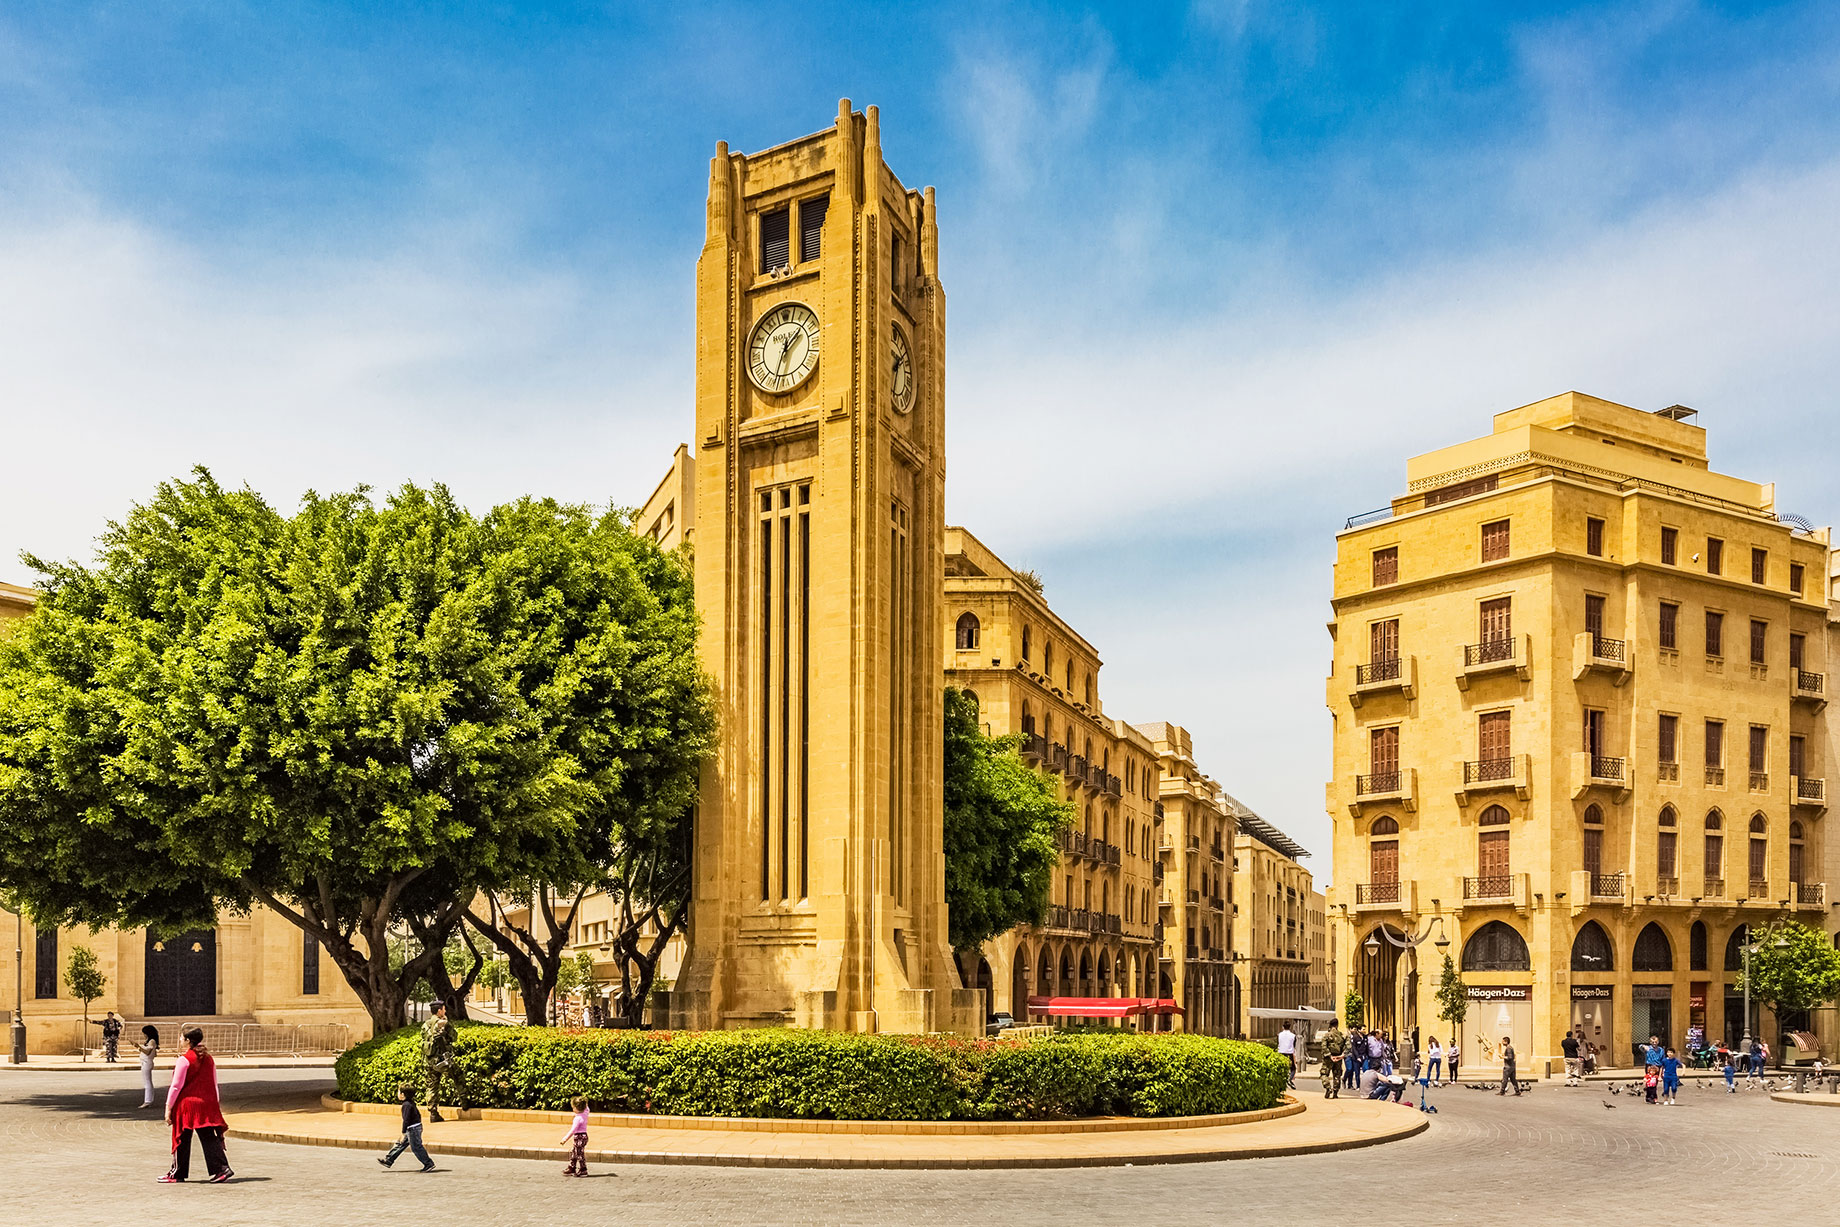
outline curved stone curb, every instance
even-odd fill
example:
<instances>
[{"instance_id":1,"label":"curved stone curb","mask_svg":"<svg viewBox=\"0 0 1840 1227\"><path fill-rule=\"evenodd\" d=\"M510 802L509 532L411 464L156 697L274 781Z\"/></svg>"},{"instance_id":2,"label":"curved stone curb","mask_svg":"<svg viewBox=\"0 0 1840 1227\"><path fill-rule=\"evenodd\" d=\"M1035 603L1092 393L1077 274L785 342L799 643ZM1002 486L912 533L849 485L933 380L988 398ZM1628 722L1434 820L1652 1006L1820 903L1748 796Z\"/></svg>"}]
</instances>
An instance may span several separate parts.
<instances>
[{"instance_id":1,"label":"curved stone curb","mask_svg":"<svg viewBox=\"0 0 1840 1227\"><path fill-rule=\"evenodd\" d=\"M1153 1131L1070 1132L1001 1136L968 1134L890 1135L712 1130L690 1137L683 1129L601 1127L630 1134L627 1145L599 1146L591 1125L588 1160L605 1164L676 1164L799 1169L1001 1169L1093 1167L1208 1162L1324 1153L1359 1148L1415 1136L1431 1126L1429 1117L1386 1104L1382 1110L1310 1108L1295 1101L1264 1121ZM394 1141L394 1122L359 1112L363 1125L344 1113L297 1111L233 1113L229 1133L237 1139L382 1151ZM433 1155L563 1161L563 1151L550 1140L551 1121L466 1122L473 1136L502 1131L516 1135L501 1142L440 1137L446 1126L430 1125L424 1143ZM541 1143L531 1138L541 1127Z\"/></svg>"},{"instance_id":2,"label":"curved stone curb","mask_svg":"<svg viewBox=\"0 0 1840 1227\"><path fill-rule=\"evenodd\" d=\"M1840 1095L1823 1092L1817 1093L1773 1092L1769 1095L1772 1101L1807 1106L1840 1107Z\"/></svg>"},{"instance_id":3,"label":"curved stone curb","mask_svg":"<svg viewBox=\"0 0 1840 1227\"><path fill-rule=\"evenodd\" d=\"M592 1128L630 1128L767 1133L816 1133L854 1135L952 1136L963 1135L1010 1136L1022 1135L1101 1133L1230 1127L1253 1124L1305 1113L1305 1104L1287 1094L1278 1107L1250 1112L1155 1118L1114 1117L1034 1121L902 1121L680 1116L618 1113L591 1113L589 1123ZM567 1125L574 1119L571 1112L540 1110L443 1108L448 1120L532 1123ZM327 1111L397 1117L398 1105L345 1101L330 1093L321 1096L320 1103Z\"/></svg>"}]
</instances>

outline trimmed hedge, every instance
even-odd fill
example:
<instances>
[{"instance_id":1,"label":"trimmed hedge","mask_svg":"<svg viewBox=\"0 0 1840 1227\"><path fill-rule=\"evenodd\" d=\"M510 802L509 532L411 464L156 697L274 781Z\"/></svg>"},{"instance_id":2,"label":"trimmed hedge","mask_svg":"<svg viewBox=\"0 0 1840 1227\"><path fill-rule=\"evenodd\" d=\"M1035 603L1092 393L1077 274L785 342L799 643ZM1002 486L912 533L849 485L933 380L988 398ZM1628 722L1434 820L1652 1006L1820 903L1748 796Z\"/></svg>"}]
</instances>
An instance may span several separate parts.
<instances>
[{"instance_id":1,"label":"trimmed hedge","mask_svg":"<svg viewBox=\"0 0 1840 1227\"><path fill-rule=\"evenodd\" d=\"M1175 1116L1256 1110L1276 1106L1288 1082L1287 1060L1262 1045L1183 1034L1088 1032L1019 1040L986 1040L785 1030L656 1032L458 1025L455 1061L466 1083L470 1107L559 1109L581 1095L598 1111L669 1115L874 1120L1017 1120L1107 1116ZM423 1088L419 1031L411 1027L373 1039L346 1051L336 1063L339 1095L350 1101L394 1102L399 1082Z\"/></svg>"}]
</instances>

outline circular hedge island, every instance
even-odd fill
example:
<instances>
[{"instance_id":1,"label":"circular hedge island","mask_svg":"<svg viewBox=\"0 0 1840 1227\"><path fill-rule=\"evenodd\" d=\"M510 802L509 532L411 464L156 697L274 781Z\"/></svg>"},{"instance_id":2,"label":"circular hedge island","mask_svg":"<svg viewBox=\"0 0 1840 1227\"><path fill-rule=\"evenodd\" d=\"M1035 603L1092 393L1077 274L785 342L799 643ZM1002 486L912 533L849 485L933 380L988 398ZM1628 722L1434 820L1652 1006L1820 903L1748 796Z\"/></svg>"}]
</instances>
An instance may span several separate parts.
<instances>
[{"instance_id":1,"label":"circular hedge island","mask_svg":"<svg viewBox=\"0 0 1840 1227\"><path fill-rule=\"evenodd\" d=\"M682 1116L858 1120L1046 1120L1103 1116L1164 1117L1256 1111L1278 1105L1288 1082L1287 1060L1263 1045L1176 1033L1068 1032L1021 1040L861 1034L776 1029L715 1032L635 1032L459 1024L454 1061L466 1084L468 1107L562 1109L573 1096L586 1097L594 1111ZM419 1029L408 1028L369 1040L341 1054L336 1066L339 1097L353 1102L394 1103L399 1083L424 1086Z\"/></svg>"}]
</instances>

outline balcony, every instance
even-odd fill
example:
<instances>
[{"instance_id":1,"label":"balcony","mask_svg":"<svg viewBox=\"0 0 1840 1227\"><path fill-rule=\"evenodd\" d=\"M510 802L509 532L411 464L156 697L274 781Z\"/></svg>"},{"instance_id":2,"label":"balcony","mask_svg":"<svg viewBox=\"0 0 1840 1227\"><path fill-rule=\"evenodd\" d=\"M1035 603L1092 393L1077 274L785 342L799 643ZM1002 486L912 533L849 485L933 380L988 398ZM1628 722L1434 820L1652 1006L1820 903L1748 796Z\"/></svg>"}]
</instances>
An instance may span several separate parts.
<instances>
[{"instance_id":1,"label":"balcony","mask_svg":"<svg viewBox=\"0 0 1840 1227\"><path fill-rule=\"evenodd\" d=\"M1077 784L1083 784L1087 782L1087 761L1082 755L1069 755L1064 765L1064 774L1071 780Z\"/></svg>"},{"instance_id":2,"label":"balcony","mask_svg":"<svg viewBox=\"0 0 1840 1227\"><path fill-rule=\"evenodd\" d=\"M1191 905L1198 905L1201 899L1201 895L1198 889L1191 889L1186 892L1186 902Z\"/></svg>"},{"instance_id":3,"label":"balcony","mask_svg":"<svg viewBox=\"0 0 1840 1227\"><path fill-rule=\"evenodd\" d=\"M1612 684L1620 687L1631 676L1631 666L1626 642L1620 639L1612 639L1587 631L1574 635L1574 680L1581 680L1590 674L1597 673L1608 677Z\"/></svg>"},{"instance_id":4,"label":"balcony","mask_svg":"<svg viewBox=\"0 0 1840 1227\"><path fill-rule=\"evenodd\" d=\"M1069 759L1069 753L1066 747L1057 743L1049 746L1046 759L1051 769L1064 773Z\"/></svg>"},{"instance_id":5,"label":"balcony","mask_svg":"<svg viewBox=\"0 0 1840 1227\"><path fill-rule=\"evenodd\" d=\"M1158 841L1157 848L1159 853L1167 855L1172 854L1177 850L1177 845L1174 839L1170 835L1166 834Z\"/></svg>"},{"instance_id":6,"label":"balcony","mask_svg":"<svg viewBox=\"0 0 1840 1227\"><path fill-rule=\"evenodd\" d=\"M1221 844L1216 843L1210 846L1210 855L1212 860L1219 862L1225 860L1225 851Z\"/></svg>"},{"instance_id":7,"label":"balcony","mask_svg":"<svg viewBox=\"0 0 1840 1227\"><path fill-rule=\"evenodd\" d=\"M1592 899L1609 899L1622 900L1626 892L1627 875L1623 873L1606 874L1602 873L1591 873L1590 878L1589 889Z\"/></svg>"},{"instance_id":8,"label":"balcony","mask_svg":"<svg viewBox=\"0 0 1840 1227\"><path fill-rule=\"evenodd\" d=\"M1523 801L1528 798L1530 771L1528 755L1513 755L1502 758L1467 761L1460 764L1459 777L1461 782L1454 792L1459 806L1467 806L1473 794L1511 790Z\"/></svg>"},{"instance_id":9,"label":"balcony","mask_svg":"<svg viewBox=\"0 0 1840 1227\"><path fill-rule=\"evenodd\" d=\"M1164 805L1161 801L1153 802L1153 812L1154 820L1159 823L1163 821L1165 816L1165 809Z\"/></svg>"},{"instance_id":10,"label":"balcony","mask_svg":"<svg viewBox=\"0 0 1840 1227\"><path fill-rule=\"evenodd\" d=\"M1823 778L1792 777L1791 806L1822 810L1826 809L1825 796L1825 782Z\"/></svg>"},{"instance_id":11,"label":"balcony","mask_svg":"<svg viewBox=\"0 0 1840 1227\"><path fill-rule=\"evenodd\" d=\"M1211 909L1218 911L1224 910L1224 902L1221 896L1210 896L1208 899L1208 904Z\"/></svg>"},{"instance_id":12,"label":"balcony","mask_svg":"<svg viewBox=\"0 0 1840 1227\"><path fill-rule=\"evenodd\" d=\"M1531 636L1519 635L1465 646L1456 679L1459 689L1467 690L1472 680L1494 674L1511 672L1522 682L1530 679Z\"/></svg>"},{"instance_id":13,"label":"balcony","mask_svg":"<svg viewBox=\"0 0 1840 1227\"><path fill-rule=\"evenodd\" d=\"M1164 881L1166 874L1166 867L1159 861L1152 866L1153 881L1159 884Z\"/></svg>"},{"instance_id":14,"label":"balcony","mask_svg":"<svg viewBox=\"0 0 1840 1227\"><path fill-rule=\"evenodd\" d=\"M1825 883L1804 883L1792 883L1795 892L1793 906L1799 909L1826 910Z\"/></svg>"},{"instance_id":15,"label":"balcony","mask_svg":"<svg viewBox=\"0 0 1840 1227\"><path fill-rule=\"evenodd\" d=\"M1201 841L1199 835L1189 835L1187 842L1187 850L1191 852L1199 852L1201 848Z\"/></svg>"},{"instance_id":16,"label":"balcony","mask_svg":"<svg viewBox=\"0 0 1840 1227\"><path fill-rule=\"evenodd\" d=\"M1021 755L1026 759L1033 759L1039 762L1049 756L1049 747L1045 737L1031 731L1025 731L1022 736Z\"/></svg>"},{"instance_id":17,"label":"balcony","mask_svg":"<svg viewBox=\"0 0 1840 1227\"><path fill-rule=\"evenodd\" d=\"M1794 668L1792 672L1792 700L1812 703L1822 707L1826 702L1824 690L1824 674Z\"/></svg>"},{"instance_id":18,"label":"balcony","mask_svg":"<svg viewBox=\"0 0 1840 1227\"><path fill-rule=\"evenodd\" d=\"M1349 804L1350 814L1358 816L1364 805L1396 805L1408 812L1416 811L1416 771L1412 767L1388 772L1355 776L1355 797Z\"/></svg>"},{"instance_id":19,"label":"balcony","mask_svg":"<svg viewBox=\"0 0 1840 1227\"><path fill-rule=\"evenodd\" d=\"M1462 879L1463 895L1462 908L1486 908L1511 907L1524 914L1528 912L1530 899L1530 877L1525 873L1468 877Z\"/></svg>"},{"instance_id":20,"label":"balcony","mask_svg":"<svg viewBox=\"0 0 1840 1227\"><path fill-rule=\"evenodd\" d=\"M1172 909L1177 905L1174 896L1168 892L1164 892L1159 897L1158 901L1159 909Z\"/></svg>"},{"instance_id":21,"label":"balcony","mask_svg":"<svg viewBox=\"0 0 1840 1227\"><path fill-rule=\"evenodd\" d=\"M1355 907L1357 911L1412 911L1414 883L1394 880L1357 884L1355 888Z\"/></svg>"},{"instance_id":22,"label":"balcony","mask_svg":"<svg viewBox=\"0 0 1840 1227\"><path fill-rule=\"evenodd\" d=\"M1187 960L1192 961L1199 961L1199 948L1194 945L1188 945L1185 951Z\"/></svg>"},{"instance_id":23,"label":"balcony","mask_svg":"<svg viewBox=\"0 0 1840 1227\"><path fill-rule=\"evenodd\" d=\"M1628 766L1625 759L1586 752L1574 752L1572 759L1573 799L1579 799L1592 788L1609 790L1617 803L1626 800L1630 788Z\"/></svg>"},{"instance_id":24,"label":"balcony","mask_svg":"<svg viewBox=\"0 0 1840 1227\"><path fill-rule=\"evenodd\" d=\"M1111 796L1118 797L1122 796L1122 782L1118 776L1107 773L1106 775L1104 791Z\"/></svg>"},{"instance_id":25,"label":"balcony","mask_svg":"<svg viewBox=\"0 0 1840 1227\"><path fill-rule=\"evenodd\" d=\"M1409 701L1416 697L1416 656L1384 658L1356 665L1354 683L1349 693L1351 706L1359 708L1367 697L1396 692Z\"/></svg>"}]
</instances>

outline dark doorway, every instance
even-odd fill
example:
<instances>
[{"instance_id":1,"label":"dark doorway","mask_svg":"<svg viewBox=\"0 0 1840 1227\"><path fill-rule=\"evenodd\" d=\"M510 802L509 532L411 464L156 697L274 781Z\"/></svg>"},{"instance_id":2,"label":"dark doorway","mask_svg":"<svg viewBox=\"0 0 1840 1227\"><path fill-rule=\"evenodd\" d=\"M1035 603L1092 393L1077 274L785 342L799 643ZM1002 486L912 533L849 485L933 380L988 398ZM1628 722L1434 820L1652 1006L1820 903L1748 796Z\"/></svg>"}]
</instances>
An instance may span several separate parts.
<instances>
[{"instance_id":1,"label":"dark doorway","mask_svg":"<svg viewBox=\"0 0 1840 1227\"><path fill-rule=\"evenodd\" d=\"M208 1017L217 1014L215 983L216 963L214 930L196 930L168 938L159 938L150 930L146 936L144 1012L150 1017Z\"/></svg>"}]
</instances>

